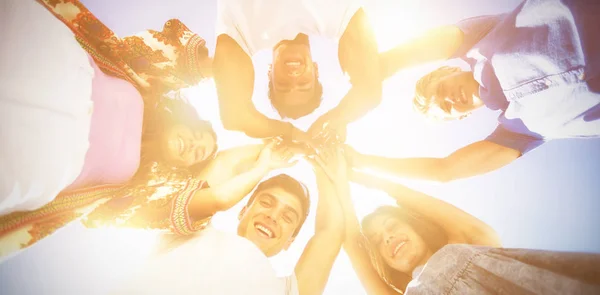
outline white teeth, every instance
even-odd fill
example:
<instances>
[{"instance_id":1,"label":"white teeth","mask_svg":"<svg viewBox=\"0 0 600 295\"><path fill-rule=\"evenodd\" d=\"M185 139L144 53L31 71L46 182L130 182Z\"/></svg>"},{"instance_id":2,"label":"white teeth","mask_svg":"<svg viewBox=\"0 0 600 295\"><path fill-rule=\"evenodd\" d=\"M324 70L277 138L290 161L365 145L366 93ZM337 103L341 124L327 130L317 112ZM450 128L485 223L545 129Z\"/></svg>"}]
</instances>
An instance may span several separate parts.
<instances>
[{"instance_id":1,"label":"white teeth","mask_svg":"<svg viewBox=\"0 0 600 295\"><path fill-rule=\"evenodd\" d=\"M288 66L299 66L302 64L299 62L295 61L293 62L286 62L285 64Z\"/></svg>"},{"instance_id":2,"label":"white teeth","mask_svg":"<svg viewBox=\"0 0 600 295\"><path fill-rule=\"evenodd\" d=\"M399 243L396 247L394 251L393 255L396 255L402 247L406 242L407 241L402 241L404 242Z\"/></svg>"},{"instance_id":3,"label":"white teeth","mask_svg":"<svg viewBox=\"0 0 600 295\"><path fill-rule=\"evenodd\" d=\"M184 146L185 146L182 138L180 137L178 138L179 142L179 146L180 152L181 154L184 150Z\"/></svg>"},{"instance_id":4,"label":"white teeth","mask_svg":"<svg viewBox=\"0 0 600 295\"><path fill-rule=\"evenodd\" d=\"M255 227L259 230L264 233L270 238L274 237L273 236L273 234L271 230L259 224L258 223Z\"/></svg>"}]
</instances>

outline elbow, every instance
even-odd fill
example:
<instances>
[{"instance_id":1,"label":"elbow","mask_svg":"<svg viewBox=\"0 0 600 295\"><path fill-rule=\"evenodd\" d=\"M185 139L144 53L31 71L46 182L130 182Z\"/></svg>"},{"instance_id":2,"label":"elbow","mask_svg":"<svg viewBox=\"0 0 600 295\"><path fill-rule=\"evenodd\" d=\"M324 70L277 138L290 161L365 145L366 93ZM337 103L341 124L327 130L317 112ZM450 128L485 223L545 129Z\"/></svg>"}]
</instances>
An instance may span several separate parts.
<instances>
[{"instance_id":1,"label":"elbow","mask_svg":"<svg viewBox=\"0 0 600 295\"><path fill-rule=\"evenodd\" d=\"M365 86L363 92L364 97L367 98L367 102L368 106L369 109L373 109L379 105L381 103L382 99L382 93L383 91L382 82L378 81L374 81L374 82L368 84L368 86Z\"/></svg>"},{"instance_id":2,"label":"elbow","mask_svg":"<svg viewBox=\"0 0 600 295\"><path fill-rule=\"evenodd\" d=\"M227 111L223 111L225 112L221 112L221 121L224 129L230 131L241 131L242 129L241 127L243 120L241 120L239 116L233 112Z\"/></svg>"}]
</instances>

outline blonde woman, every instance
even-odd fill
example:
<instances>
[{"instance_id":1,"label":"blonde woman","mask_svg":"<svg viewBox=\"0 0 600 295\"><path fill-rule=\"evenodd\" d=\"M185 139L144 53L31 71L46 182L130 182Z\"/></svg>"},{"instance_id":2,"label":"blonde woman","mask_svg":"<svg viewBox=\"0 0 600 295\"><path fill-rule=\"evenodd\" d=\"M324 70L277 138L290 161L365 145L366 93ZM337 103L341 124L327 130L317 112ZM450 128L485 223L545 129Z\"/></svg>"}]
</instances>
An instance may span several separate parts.
<instances>
[{"instance_id":1,"label":"blonde woman","mask_svg":"<svg viewBox=\"0 0 600 295\"><path fill-rule=\"evenodd\" d=\"M342 198L346 224L344 247L360 280L368 294L458 294L597 294L600 290L600 254L572 253L525 249L515 249L501 248L501 242L496 232L481 220L445 202L393 182L353 170L349 180L386 192L397 201L398 206L382 206L367 216L359 223L349 198ZM334 161L346 162L341 150L336 150Z\"/></svg>"}]
</instances>

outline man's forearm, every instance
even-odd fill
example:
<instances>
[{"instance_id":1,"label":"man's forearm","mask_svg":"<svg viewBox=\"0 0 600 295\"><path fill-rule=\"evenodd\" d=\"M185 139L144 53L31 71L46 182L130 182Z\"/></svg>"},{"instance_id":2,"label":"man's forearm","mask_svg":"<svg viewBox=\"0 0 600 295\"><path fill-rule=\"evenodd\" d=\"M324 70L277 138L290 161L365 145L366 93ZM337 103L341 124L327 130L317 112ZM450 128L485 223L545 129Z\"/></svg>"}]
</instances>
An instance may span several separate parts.
<instances>
[{"instance_id":1,"label":"man's forearm","mask_svg":"<svg viewBox=\"0 0 600 295\"><path fill-rule=\"evenodd\" d=\"M442 182L446 182L484 174L501 168L512 162L521 155L520 151L491 142L492 141L483 140L471 144L459 149L448 156L443 158L416 158L396 159L367 155L355 154L352 159L352 164L354 168L363 169L367 168L386 173L396 177L415 178Z\"/></svg>"},{"instance_id":2,"label":"man's forearm","mask_svg":"<svg viewBox=\"0 0 600 295\"><path fill-rule=\"evenodd\" d=\"M353 168L360 169L369 169L384 173L396 177L418 179L437 181L442 182L446 180L443 158L391 158L362 154L357 154L352 160Z\"/></svg>"},{"instance_id":3,"label":"man's forearm","mask_svg":"<svg viewBox=\"0 0 600 295\"><path fill-rule=\"evenodd\" d=\"M224 128L228 130L244 132L248 136L254 138L268 138L280 136L286 138L292 138L294 134L295 128L291 123L271 119L265 116L256 110L253 110L249 107L242 110L229 111L228 113L222 112L221 114Z\"/></svg>"},{"instance_id":4,"label":"man's forearm","mask_svg":"<svg viewBox=\"0 0 600 295\"><path fill-rule=\"evenodd\" d=\"M361 118L373 109L380 104L382 95L381 90L381 85L374 85L371 87L366 86L356 87L353 86L342 100L338 106L331 110L325 115L338 125L344 126Z\"/></svg>"},{"instance_id":5,"label":"man's forearm","mask_svg":"<svg viewBox=\"0 0 600 295\"><path fill-rule=\"evenodd\" d=\"M191 200L188 208L189 214L196 219L200 219L215 214L216 212L228 210L244 198L260 181L269 172L269 168L263 165L255 165L253 168L236 176L229 180L224 182L217 186L198 191Z\"/></svg>"},{"instance_id":6,"label":"man's forearm","mask_svg":"<svg viewBox=\"0 0 600 295\"><path fill-rule=\"evenodd\" d=\"M305 248L295 268L295 272L298 282L300 295L322 294L327 282L331 269L340 250L344 235L343 218L338 198L335 193L335 189L327 177L322 173L317 172L317 184L319 188L319 201L317 207L317 215L315 225L315 233Z\"/></svg>"},{"instance_id":7,"label":"man's forearm","mask_svg":"<svg viewBox=\"0 0 600 295\"><path fill-rule=\"evenodd\" d=\"M379 61L382 81L392 76L400 70L438 60L444 60L452 57L452 56L462 43L462 32L455 26L443 26L431 30L416 38L379 54Z\"/></svg>"}]
</instances>

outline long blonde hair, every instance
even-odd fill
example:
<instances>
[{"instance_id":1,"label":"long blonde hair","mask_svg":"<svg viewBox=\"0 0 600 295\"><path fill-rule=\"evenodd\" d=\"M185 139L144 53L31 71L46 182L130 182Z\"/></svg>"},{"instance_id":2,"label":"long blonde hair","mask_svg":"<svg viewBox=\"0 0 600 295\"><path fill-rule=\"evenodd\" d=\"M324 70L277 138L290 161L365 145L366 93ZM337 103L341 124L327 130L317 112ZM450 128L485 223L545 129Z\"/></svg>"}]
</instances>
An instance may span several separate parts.
<instances>
[{"instance_id":1,"label":"long blonde hair","mask_svg":"<svg viewBox=\"0 0 600 295\"><path fill-rule=\"evenodd\" d=\"M448 243L448 238L446 233L440 226L426 218L406 209L396 206L381 206L365 217L362 221L362 228L367 229L377 216L387 216L395 218L411 226L416 233L421 236L433 254ZM368 252L372 265L375 269L383 281L394 290L402 295L409 282L413 279L411 275L400 272L388 266L379 252L375 244L369 238L370 235L364 235L363 241L365 250Z\"/></svg>"}]
</instances>

